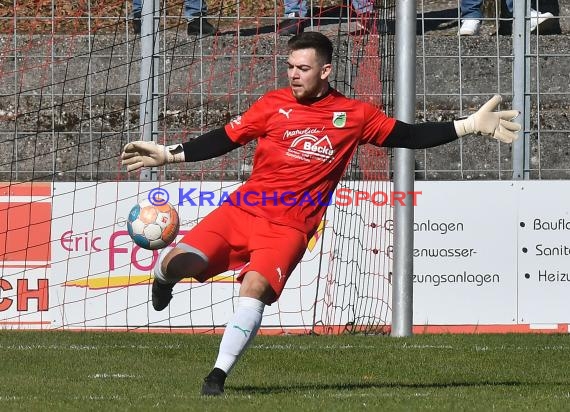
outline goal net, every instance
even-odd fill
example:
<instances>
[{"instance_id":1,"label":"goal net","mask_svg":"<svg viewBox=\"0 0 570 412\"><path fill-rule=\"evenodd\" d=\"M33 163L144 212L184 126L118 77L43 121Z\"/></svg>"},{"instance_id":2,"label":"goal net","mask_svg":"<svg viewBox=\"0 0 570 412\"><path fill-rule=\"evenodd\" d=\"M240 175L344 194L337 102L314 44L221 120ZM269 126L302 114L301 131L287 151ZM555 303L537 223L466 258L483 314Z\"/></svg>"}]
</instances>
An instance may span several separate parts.
<instances>
[{"instance_id":1,"label":"goal net","mask_svg":"<svg viewBox=\"0 0 570 412\"><path fill-rule=\"evenodd\" d=\"M80 2L45 0L33 2L12 2L0 12L0 328L29 329L186 331L210 333L221 331L234 309L239 289L234 272L218 274L206 284L183 279L174 289L174 297L167 311L155 312L150 303L150 287L157 254L134 246L125 228L129 209L155 192L167 197L179 210L182 235L215 208L224 195L236 189L249 175L253 166L254 143L209 161L171 165L142 175L125 173L118 158L125 143L147 137L165 145L187 140L224 124L245 110L265 92L286 85L286 44L289 37L275 33L284 15L282 2L208 2L207 20L219 30L212 36L188 34L183 0L156 1L156 16L138 33L130 2L87 0ZM379 148L362 145L350 165L315 236L310 241L305 256L292 275L280 300L265 311L261 333L335 333L350 332L383 333L391 320L390 297L392 205L389 152ZM395 0L373 3L373 12L359 16L353 5L334 1L310 2L305 30L319 30L330 37L335 47L332 85L346 95L378 104L390 115L392 107L393 23Z\"/></svg>"}]
</instances>

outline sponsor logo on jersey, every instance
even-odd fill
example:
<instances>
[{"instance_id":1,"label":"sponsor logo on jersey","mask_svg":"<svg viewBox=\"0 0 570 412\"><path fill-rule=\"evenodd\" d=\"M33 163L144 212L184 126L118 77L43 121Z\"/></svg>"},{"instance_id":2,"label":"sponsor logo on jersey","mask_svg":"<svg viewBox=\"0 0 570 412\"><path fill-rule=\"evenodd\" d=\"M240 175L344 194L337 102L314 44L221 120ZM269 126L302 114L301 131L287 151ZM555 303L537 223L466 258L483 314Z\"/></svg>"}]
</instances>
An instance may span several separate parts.
<instances>
[{"instance_id":1,"label":"sponsor logo on jersey","mask_svg":"<svg viewBox=\"0 0 570 412\"><path fill-rule=\"evenodd\" d=\"M346 112L334 112L332 121L334 126L338 128L342 128L346 125L347 115L346 117Z\"/></svg>"},{"instance_id":2,"label":"sponsor logo on jersey","mask_svg":"<svg viewBox=\"0 0 570 412\"><path fill-rule=\"evenodd\" d=\"M305 134L294 139L288 150L287 155L293 157L309 162L313 159L319 160L323 162L329 162L333 160L335 152L327 135L319 137L309 134Z\"/></svg>"},{"instance_id":3,"label":"sponsor logo on jersey","mask_svg":"<svg viewBox=\"0 0 570 412\"><path fill-rule=\"evenodd\" d=\"M283 140L290 138L299 137L299 136L308 135L318 135L324 132L325 131L325 127L319 128L312 128L308 127L304 129L286 130L285 131L283 135Z\"/></svg>"}]
</instances>

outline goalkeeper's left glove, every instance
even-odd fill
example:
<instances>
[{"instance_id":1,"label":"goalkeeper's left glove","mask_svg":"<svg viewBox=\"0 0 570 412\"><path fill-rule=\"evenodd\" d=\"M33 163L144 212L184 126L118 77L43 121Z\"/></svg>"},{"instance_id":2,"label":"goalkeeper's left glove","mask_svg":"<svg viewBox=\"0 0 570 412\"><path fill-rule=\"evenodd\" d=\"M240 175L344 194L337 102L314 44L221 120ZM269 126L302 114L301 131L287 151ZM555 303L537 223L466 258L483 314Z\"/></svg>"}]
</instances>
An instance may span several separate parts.
<instances>
[{"instance_id":1,"label":"goalkeeper's left glove","mask_svg":"<svg viewBox=\"0 0 570 412\"><path fill-rule=\"evenodd\" d=\"M511 121L520 114L517 110L494 111L500 103L502 99L500 95L495 95L476 112L464 119L454 121L456 133L460 137L473 133L491 137L506 143L511 143L518 138L517 132L522 128L519 124Z\"/></svg>"},{"instance_id":2,"label":"goalkeeper's left glove","mask_svg":"<svg viewBox=\"0 0 570 412\"><path fill-rule=\"evenodd\" d=\"M185 161L185 156L182 144L167 146L161 145L151 141L133 141L125 145L121 157L123 166L127 166L127 172L138 170L142 167L157 167L169 163L177 163Z\"/></svg>"}]
</instances>

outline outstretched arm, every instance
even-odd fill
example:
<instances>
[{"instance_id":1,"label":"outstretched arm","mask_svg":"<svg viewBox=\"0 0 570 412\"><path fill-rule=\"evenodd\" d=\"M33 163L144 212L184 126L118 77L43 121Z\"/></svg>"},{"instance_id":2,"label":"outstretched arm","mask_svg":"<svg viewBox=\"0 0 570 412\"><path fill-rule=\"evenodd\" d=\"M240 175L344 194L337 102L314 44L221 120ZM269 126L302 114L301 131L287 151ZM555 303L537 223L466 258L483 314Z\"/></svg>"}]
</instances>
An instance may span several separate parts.
<instances>
[{"instance_id":1,"label":"outstretched arm","mask_svg":"<svg viewBox=\"0 0 570 412\"><path fill-rule=\"evenodd\" d=\"M232 141L227 134L223 127L211 131L185 143L166 146L147 141L134 141L125 145L121 157L123 166L127 166L127 171L131 172L139 169L142 167L155 167L170 163L188 162L192 162L204 160L220 156L242 145Z\"/></svg>"},{"instance_id":2,"label":"outstretched arm","mask_svg":"<svg viewBox=\"0 0 570 412\"><path fill-rule=\"evenodd\" d=\"M494 111L501 101L500 95L495 95L476 112L466 118L449 122L430 122L415 124L409 124L398 121L390 134L381 146L417 149L428 148L442 145L469 134L479 134L491 137L506 143L511 143L518 137L517 133L520 129L520 125L511 121L518 116L519 112L515 110Z\"/></svg>"}]
</instances>

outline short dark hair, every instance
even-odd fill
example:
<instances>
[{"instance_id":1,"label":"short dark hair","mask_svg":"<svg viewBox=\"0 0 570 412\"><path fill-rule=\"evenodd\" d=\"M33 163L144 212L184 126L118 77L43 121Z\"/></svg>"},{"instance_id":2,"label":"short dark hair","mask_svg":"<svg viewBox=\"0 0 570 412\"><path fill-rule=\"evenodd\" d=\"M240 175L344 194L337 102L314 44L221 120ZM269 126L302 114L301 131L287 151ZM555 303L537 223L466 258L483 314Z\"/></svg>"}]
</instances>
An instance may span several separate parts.
<instances>
[{"instance_id":1,"label":"short dark hair","mask_svg":"<svg viewBox=\"0 0 570 412\"><path fill-rule=\"evenodd\" d=\"M329 64L332 62L333 46L329 38L319 32L313 31L307 31L294 36L287 43L289 51L293 51L303 49L314 49L318 58L322 64Z\"/></svg>"}]
</instances>

